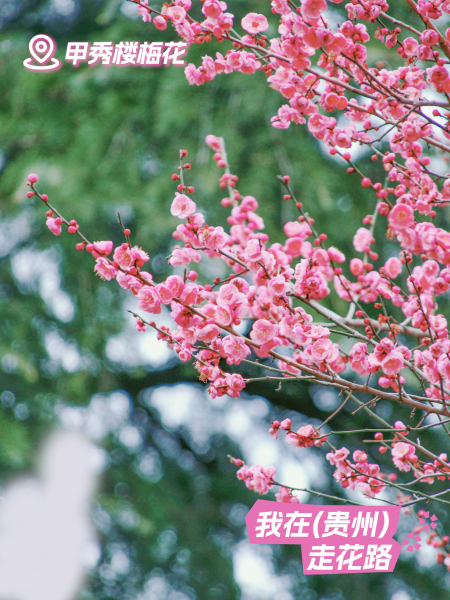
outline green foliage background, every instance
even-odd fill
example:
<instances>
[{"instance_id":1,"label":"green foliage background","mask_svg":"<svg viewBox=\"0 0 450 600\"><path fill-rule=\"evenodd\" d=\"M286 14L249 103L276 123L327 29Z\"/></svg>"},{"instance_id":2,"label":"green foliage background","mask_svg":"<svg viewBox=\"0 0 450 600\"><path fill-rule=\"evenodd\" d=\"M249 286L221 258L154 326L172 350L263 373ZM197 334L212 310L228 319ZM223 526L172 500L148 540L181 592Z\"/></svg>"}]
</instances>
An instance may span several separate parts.
<instances>
[{"instance_id":1,"label":"green foliage background","mask_svg":"<svg viewBox=\"0 0 450 600\"><path fill-rule=\"evenodd\" d=\"M55 406L87 406L93 395L125 390L132 402L131 420L145 436L145 450L159 447L164 476L157 482L147 481L133 468L136 458L112 433L102 442L110 458L94 507L104 553L80 597L87 598L136 598L150 573L163 577L187 598L230 599L242 595L233 578L232 555L234 546L246 536L242 520L228 518L232 506L251 506L257 498L235 479L235 470L226 459L227 453L239 454L239 447L225 435L212 436L213 452L206 456L192 448L183 428L168 428L145 402L145 389L185 382L198 386L193 367L172 361L160 368L126 367L107 358L107 340L123 331L128 317L123 315L127 297L117 286L105 284L93 275L91 257L75 252L71 236L53 237L45 227L44 208L25 197L27 173L39 173L39 186L68 218L76 218L89 238L122 241L115 214L120 211L136 242L151 254L151 269L159 279L169 274L164 259L170 252L175 221L168 212L175 188L170 176L176 167L179 148L187 148L193 168L188 179L196 188L195 200L209 222L225 224L226 212L220 205L221 193L217 185L218 171L203 138L209 133L225 137L232 170L239 175L239 191L257 197L272 241L283 241L282 224L295 216L290 205L283 201L276 174L290 174L296 194L315 218L319 229L344 251L350 251L352 236L364 215L373 211L375 201L351 178L343 176L343 167L324 154L302 126L279 132L269 125L281 102L279 95L269 89L262 74L221 76L201 88L188 86L182 69L109 68L66 65L56 73L34 74L22 68L32 34L46 31L57 38L61 60L67 40L112 41L175 40L174 31L161 32L123 14L120 1L76 1L71 16L60 15L49 2L4 0L0 8L0 291L0 482L32 469L39 443L57 421ZM293 578L292 597L308 600L388 599L401 590L411 599L448 598L449 584L442 566L422 567L412 560L401 559L393 575L358 575L353 578L302 576L300 549L279 547L273 554L277 572ZM309 390L284 388L281 393L256 383L249 392L265 397L271 404L267 420L295 411L310 419L323 419L328 413L317 406ZM61 277L60 287L70 298L76 310L72 319L58 319L43 296L36 273L49 268ZM86 359L83 368L67 370L49 354L45 341L49 332L76 348ZM102 575L102 566L108 564L115 543L126 549L132 565L128 572L110 579ZM14 258L29 249L30 275L25 283L13 275ZM267 2L231 0L230 11L240 16L251 10L266 11ZM119 515L127 507L139 516L138 526L124 525ZM190 48L188 60L198 64L206 50L200 46ZM175 454L183 452L189 456L189 468L181 466ZM351 413L344 413L336 424L349 428ZM48 250L53 252L50 266L42 262ZM339 493L327 471L328 489ZM179 450L168 453L167 439ZM376 174L377 165L369 165L369 174ZM197 478L207 482L199 491ZM447 517L442 510L438 515L445 524ZM338 310L340 300L329 299ZM428 439L431 446L443 441ZM408 412L397 416L408 420ZM359 413L360 426L366 423Z\"/></svg>"}]
</instances>

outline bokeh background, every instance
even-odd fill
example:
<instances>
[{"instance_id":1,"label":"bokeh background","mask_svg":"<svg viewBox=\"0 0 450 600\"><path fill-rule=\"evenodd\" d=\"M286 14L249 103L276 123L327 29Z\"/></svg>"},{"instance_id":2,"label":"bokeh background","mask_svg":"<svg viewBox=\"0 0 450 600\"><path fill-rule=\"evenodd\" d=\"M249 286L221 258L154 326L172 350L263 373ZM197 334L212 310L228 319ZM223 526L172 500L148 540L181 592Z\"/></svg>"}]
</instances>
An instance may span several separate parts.
<instances>
[{"instance_id":1,"label":"bokeh background","mask_svg":"<svg viewBox=\"0 0 450 600\"><path fill-rule=\"evenodd\" d=\"M177 223L168 211L176 188L171 180L180 148L187 148L193 168L188 179L196 188L195 199L207 221L225 225L226 213L220 204L219 173L203 138L210 133L225 137L232 172L239 174L239 191L257 197L272 241L283 241L282 224L295 216L289 203L284 202L276 174L290 174L297 197L303 201L331 241L346 252L364 215L373 211L374 200L299 126L280 132L269 126L282 98L268 87L262 74L221 76L201 88L188 86L182 68L74 68L67 62L57 73L33 74L22 67L31 37L39 32L54 35L59 47L57 56L63 60L66 41L168 41L177 37L170 28L164 33L142 22L132 4L118 0L0 0L0 493L0 595L4 600L21 599L217 600L357 600L411 600L449 597L450 579L427 545L412 556L404 551L393 574L303 577L300 547L249 546L243 518L257 497L238 481L227 454L279 468L279 480L340 495L322 450L293 450L268 435L270 420L290 417L296 423L320 423L340 401L333 391L315 386L271 386L254 383L240 399L209 399L192 366L183 364L150 332L138 335L126 310L135 308L134 297L94 276L91 256L74 251L72 236L54 237L45 226L44 208L25 196L27 173L39 173L39 190L44 191L67 218L76 218L89 238L121 241L117 212L132 231L134 241L151 254L150 269L157 280L170 274L165 258L174 242L170 235ZM60 507L79 489L76 457L92 453L95 483L87 517L82 569L88 573L83 583L51 591L59 566L55 557L73 547L71 534L52 522L52 510L45 509L49 481L59 481ZM230 10L240 18L249 11L267 12L268 2L230 0ZM15 581L6 585L2 558L9 557L16 540ZM335 426L368 425L362 413L342 412ZM38 497L47 516L39 529L31 518ZM75 437L47 439L54 430L79 432L89 443ZM188 61L198 64L206 49L200 46L189 49ZM46 577L34 580L37 556L46 563ZM433 448L442 447L443 439L433 430L426 441ZM216 275L210 262L201 260L202 278ZM449 516L437 506L435 511L448 534ZM384 418L391 418L391 405L381 402L377 409ZM61 459L56 466L47 457L46 442ZM400 531L410 531L413 521L402 516ZM382 260L396 249L387 242ZM28 591L18 582L28 579L33 589ZM369 164L369 175L376 176L378 165ZM339 310L339 300L331 296L329 304ZM350 437L346 442L354 450L357 439ZM301 502L318 501L302 493ZM408 422L409 412L395 414ZM23 525L19 538L13 524Z\"/></svg>"}]
</instances>

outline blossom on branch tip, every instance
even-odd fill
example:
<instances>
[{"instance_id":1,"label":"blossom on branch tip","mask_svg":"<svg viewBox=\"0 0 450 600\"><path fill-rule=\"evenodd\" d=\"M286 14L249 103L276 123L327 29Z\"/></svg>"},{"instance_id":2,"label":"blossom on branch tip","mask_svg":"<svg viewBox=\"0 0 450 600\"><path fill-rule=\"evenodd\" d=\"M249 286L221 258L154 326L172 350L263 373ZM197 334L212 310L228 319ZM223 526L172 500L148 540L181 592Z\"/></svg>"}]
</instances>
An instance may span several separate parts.
<instances>
[{"instance_id":1,"label":"blossom on branch tip","mask_svg":"<svg viewBox=\"0 0 450 600\"><path fill-rule=\"evenodd\" d=\"M181 219L185 219L194 213L196 209L196 205L189 197L184 194L180 194L176 193L176 195L172 203L171 208L171 214Z\"/></svg>"},{"instance_id":2,"label":"blossom on branch tip","mask_svg":"<svg viewBox=\"0 0 450 600\"><path fill-rule=\"evenodd\" d=\"M248 488L260 494L267 494L270 488L272 487L273 477L276 471L275 467L269 467L264 469L261 465L257 464L250 467L244 464L237 472L238 479L243 480Z\"/></svg>"},{"instance_id":3,"label":"blossom on branch tip","mask_svg":"<svg viewBox=\"0 0 450 600\"><path fill-rule=\"evenodd\" d=\"M207 145L217 152L220 152L221 148L220 140L217 136L213 135L209 134L211 135L207 135L205 141Z\"/></svg>"},{"instance_id":4,"label":"blossom on branch tip","mask_svg":"<svg viewBox=\"0 0 450 600\"><path fill-rule=\"evenodd\" d=\"M278 421L273 421L269 430L269 433L276 439L278 439L278 430L280 427L280 422Z\"/></svg>"}]
</instances>

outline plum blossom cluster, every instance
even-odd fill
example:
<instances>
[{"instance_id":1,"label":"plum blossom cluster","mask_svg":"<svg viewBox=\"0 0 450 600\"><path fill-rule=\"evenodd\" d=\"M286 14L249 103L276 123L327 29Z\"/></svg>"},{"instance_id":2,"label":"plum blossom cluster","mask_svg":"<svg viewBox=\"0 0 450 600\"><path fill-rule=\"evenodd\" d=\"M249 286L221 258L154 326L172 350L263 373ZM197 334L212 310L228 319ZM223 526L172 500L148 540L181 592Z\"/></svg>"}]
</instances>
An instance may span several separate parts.
<instances>
[{"instance_id":1,"label":"plum blossom cluster","mask_svg":"<svg viewBox=\"0 0 450 600\"><path fill-rule=\"evenodd\" d=\"M80 239L76 247L93 255L97 275L137 295L140 313L135 315L138 332L152 326L183 362L191 361L212 397L227 395L236 398L252 381L245 367L259 368L266 382L308 381L337 389L344 399L332 418L351 400L376 424L375 451L392 459L383 469L370 457L375 445L353 450L332 446L333 432L304 423L294 431L289 420L274 421L269 431L275 438L284 429L286 442L302 452L328 446L327 460L335 467L334 477L339 486L381 499L388 491L396 494L398 503L407 507L419 501L445 501L450 469L446 452L435 453L420 443L419 434L439 424L448 438L450 434L446 422L450 416L450 339L447 320L439 305L450 287L450 235L438 210L450 203L450 176L440 166L450 159L450 29L441 31L435 21L450 10L449 0L403 0L410 10L411 24L395 18L386 0L331 0L271 1L271 14L248 13L241 21L242 35L236 32L236 24L224 1L204 0L201 4L202 19L198 22L189 14L192 0L176 0L156 10L145 0L135 0L143 20L162 30L170 23L185 43L223 43L225 50L185 69L189 83L199 85L234 71L266 78L270 87L280 93L284 101L271 125L282 130L293 124L305 124L312 137L346 166L347 173L362 185L374 207L355 232L351 257L327 242L327 234L316 230L313 218L292 193L289 176L279 176L284 189L283 199L294 204L298 217L284 224L283 243L269 241L257 199L237 191L238 177L231 173L223 140L211 134L205 139L221 172L218 187L226 193L221 204L231 210L226 224L206 223L194 200L194 187L184 182L191 165L185 161L188 151L180 151L180 165L172 177L177 187L169 212L179 222L173 233L175 244L168 259L175 273L158 282L146 268L149 256L130 241L131 232L123 227L125 241L115 247L111 241L91 242L81 233L77 221L67 221L35 187L37 175L29 175L30 197L37 194L47 206L47 227L57 236L63 228ZM248 488L263 494L279 484L278 501L296 502L291 487L274 482L275 469L235 462ZM411 424L379 422L374 407L382 399L411 410ZM204 255L226 264L228 276L206 281L199 265ZM378 169L375 181L351 158L354 146L365 146ZM369 64L367 48L391 49L391 61ZM328 295L335 294L349 305L345 315L327 308ZM375 234L375 220L392 242L387 260L382 237ZM173 327L157 325L164 305L172 317ZM440 420L430 425L424 421L429 414Z\"/></svg>"},{"instance_id":2,"label":"plum blossom cluster","mask_svg":"<svg viewBox=\"0 0 450 600\"><path fill-rule=\"evenodd\" d=\"M243 463L243 461L239 459L234 459L234 463L237 466L241 466L237 473L238 479L244 481L247 487L252 490L261 494L266 494L273 485L273 476L276 471L275 467L269 467L265 469L259 464L249 467Z\"/></svg>"},{"instance_id":3,"label":"plum blossom cluster","mask_svg":"<svg viewBox=\"0 0 450 600\"><path fill-rule=\"evenodd\" d=\"M89 252L95 261L94 272L105 281L112 281L137 296L139 310L157 318L165 304L175 326L163 326L136 314L136 329L144 332L149 325L157 330L158 339L165 341L184 362L192 360L201 380L209 384L208 390L212 397L227 395L236 398L253 379L236 371L236 366L248 363L266 370L268 381L307 380L336 387L356 401L358 392L408 405L422 414L418 429L427 414L435 413L441 418L450 416L447 406L450 341L444 317L436 313L436 297L449 285L440 273L438 260L421 255L421 264L413 266L413 253L402 250L376 269L378 257L370 247L374 242L373 229L359 228L354 239L355 251L364 256L351 258L345 275L347 258L339 249L327 245L327 235L314 230L314 221L292 195L289 177L280 178L286 189L285 199L294 200L299 217L284 224L285 242L270 244L255 197L241 195L236 186L238 178L229 172L223 140L211 135L206 138L219 168L225 170L218 183L228 194L221 203L230 209L227 228L207 224L192 197L195 190L183 180L192 166L184 161L188 151L180 150L180 167L171 177L178 185L170 209L171 215L181 221L172 233L176 243L167 262L185 274L173 274L158 282L146 268L149 258L146 252L131 242L131 231L122 226L125 241L115 246L111 240L91 242L81 233L77 221L67 221L34 186L38 179L35 174L29 175L30 197L37 194L47 206L47 227L56 235L60 235L64 224L69 234L78 236L77 250ZM405 491L396 481L396 473L385 475L364 450L354 450L352 463L347 448L336 449L329 443L328 436L308 423L293 431L290 419L273 422L269 433L278 438L279 430L285 430L287 443L298 448L331 446L327 459L335 468L334 478L344 489L357 490L370 497L380 494L387 485L395 485L399 493ZM401 472L412 471L417 481L430 484L449 479L450 469L445 452L436 456L409 437L413 428L397 421L392 428L393 438L384 441L381 431L374 438L381 441L379 450L382 455L390 448L393 466ZM242 465L238 475L249 488L259 493L267 493L274 483L275 469ZM216 278L210 283L200 284L201 272L191 267L201 261L203 254L227 264L229 274L224 279ZM377 310L384 305L384 300L391 300L395 307L402 309L415 303L416 311L402 323L382 312L375 320L368 315L369 303ZM334 290L351 305L348 317L342 317L319 303ZM426 391L422 396L406 388L405 370L417 376ZM333 325L354 342L349 352L344 352L333 338ZM281 501L295 502L291 487L282 485L276 497ZM307 308L312 308L331 323L316 323ZM413 351L398 338L409 336L418 347ZM406 291L393 284L406 271ZM248 336L238 328L244 320L250 325ZM421 499L434 497L420 491Z\"/></svg>"},{"instance_id":4,"label":"plum blossom cluster","mask_svg":"<svg viewBox=\"0 0 450 600\"><path fill-rule=\"evenodd\" d=\"M313 446L322 446L327 440L327 436L321 436L319 432L316 431L312 425L305 425L301 427L296 431L291 430L292 420L288 418L281 422L277 421L272 422L269 432L273 437L278 438L278 430L282 429L287 431L285 442L296 447L302 447L309 448Z\"/></svg>"},{"instance_id":5,"label":"plum blossom cluster","mask_svg":"<svg viewBox=\"0 0 450 600\"><path fill-rule=\"evenodd\" d=\"M383 433L377 432L374 437L374 439L383 443L378 450L383 454L390 450L395 467L400 471L408 472L412 470L416 478L425 483L432 484L436 481L445 481L450 479L450 469L447 463L447 453L441 453L433 461L426 461L420 460L416 453L416 447L407 441L403 434L407 434L407 427L400 421L396 421L393 428L401 433L401 438L406 441L400 441L400 436L395 435L389 440L384 439Z\"/></svg>"},{"instance_id":6,"label":"plum blossom cluster","mask_svg":"<svg viewBox=\"0 0 450 600\"><path fill-rule=\"evenodd\" d=\"M380 473L380 466L376 464L370 464L368 461L368 455L360 450L353 451L353 464L348 458L349 450L344 447L336 451L328 453L326 457L330 464L336 467L334 475L335 479L340 482L343 488L349 488L351 491L357 488L368 497L372 497L382 492L384 488L383 481L385 475Z\"/></svg>"},{"instance_id":7,"label":"plum blossom cluster","mask_svg":"<svg viewBox=\"0 0 450 600\"><path fill-rule=\"evenodd\" d=\"M402 250L376 269L378 255L369 247L374 243L373 229L359 228L355 235L354 248L363 258L350 258L347 275L343 273L348 259L339 249L327 245L327 234L315 232L314 221L291 194L289 176L280 178L286 190L285 198L294 201L299 214L298 219L284 224L285 242L270 244L255 197L241 195L236 188L238 177L229 173L222 140L211 135L205 140L213 151L218 167L226 170L219 180L220 188L229 191L221 203L231 209L227 228L207 224L192 197L193 187L185 184L185 174L192 166L185 161L187 150L180 151L180 167L172 178L178 185L170 210L172 216L182 221L174 230L175 245L167 262L174 267L184 267L184 275L174 273L158 283L146 269L149 255L130 241L131 231L123 227L125 242L115 246L112 241L89 242L82 233L76 220L67 221L36 189L37 175L29 175L30 197L37 194L47 206L47 227L57 236L66 225L68 233L82 238L76 249L90 253L95 261L94 272L105 281L112 281L137 296L139 311L158 316L164 304L170 312L175 327L165 327L136 314L136 329L142 332L150 325L184 362L192 360L201 380L208 383L210 395L238 397L251 380L235 370L238 365L250 363L268 371L267 380L308 380L336 387L353 398L359 392L410 406L424 415L435 412L440 418L450 416L447 406L450 362L450 344L445 318L437 313L436 297L448 289L448 284L439 267L439 259L421 255L421 264L413 266L413 253ZM412 428L398 422L393 426L394 438L384 441L381 431L375 438L383 442L379 449L383 455L391 445L392 463L400 472L412 471L419 482L432 484L450 478L446 454L434 455L408 437ZM355 449L351 463L348 448L334 449L326 457L335 468L334 478L343 488L356 489L371 497L380 494L387 484L394 484L397 476L393 472L386 478L379 465L370 463L366 452ZM303 425L295 431L290 420L273 421L270 432L276 438L280 429L286 431L286 443L299 448L320 447L329 440L310 424ZM266 494L273 484L274 468L242 466L238 475L250 489ZM229 276L203 284L199 283L199 272L190 267L200 262L203 254L224 262L228 266ZM350 303L349 315L343 318L319 303L333 290ZM406 320L403 324L381 312L377 320L369 317L367 304L379 310L386 300L404 311ZM406 389L405 369L415 374L425 389L423 397ZM333 337L332 324L354 342L349 352L343 352ZM277 498L281 501L295 501L289 486L282 486ZM400 334L411 337L420 346L413 351L398 339ZM331 324L315 323L308 307L320 313ZM407 270L406 292L393 282ZM246 336L237 329L244 319L251 325ZM268 366L263 359L275 361L276 366ZM410 318L409 307L416 307ZM358 377L368 378L364 384Z\"/></svg>"},{"instance_id":8,"label":"plum blossom cluster","mask_svg":"<svg viewBox=\"0 0 450 600\"><path fill-rule=\"evenodd\" d=\"M245 482L246 486L250 489L261 494L267 494L273 485L277 485L273 478L276 472L276 467L271 467L265 468L258 464L249 467L240 459L229 456L230 462L236 466L240 467L237 473L237 478ZM278 502L298 504L299 500L298 497L292 494L292 489L283 486L279 486L279 491L275 495Z\"/></svg>"}]
</instances>

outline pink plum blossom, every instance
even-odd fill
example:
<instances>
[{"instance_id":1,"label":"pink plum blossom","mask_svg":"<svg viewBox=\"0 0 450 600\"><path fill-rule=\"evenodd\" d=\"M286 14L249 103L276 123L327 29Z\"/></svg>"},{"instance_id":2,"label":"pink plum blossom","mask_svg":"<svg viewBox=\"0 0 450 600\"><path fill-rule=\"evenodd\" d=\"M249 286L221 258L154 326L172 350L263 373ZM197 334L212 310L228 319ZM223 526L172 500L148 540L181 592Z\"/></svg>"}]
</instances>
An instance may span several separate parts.
<instances>
[{"instance_id":1,"label":"pink plum blossom","mask_svg":"<svg viewBox=\"0 0 450 600\"><path fill-rule=\"evenodd\" d=\"M361 227L357 231L353 239L353 243L354 247L357 252L364 252L366 247L369 247L373 243L374 239L372 235L368 229Z\"/></svg>"},{"instance_id":2,"label":"pink plum blossom","mask_svg":"<svg viewBox=\"0 0 450 600\"><path fill-rule=\"evenodd\" d=\"M298 497L291 495L290 491L288 488L284 487L280 487L279 491L275 495L277 502L283 502L288 503L297 504L300 502L299 501Z\"/></svg>"},{"instance_id":3,"label":"pink plum blossom","mask_svg":"<svg viewBox=\"0 0 450 600\"><path fill-rule=\"evenodd\" d=\"M415 463L417 461L417 457L414 453L414 448L411 444L404 442L398 442L393 445L392 451L392 459L395 465L399 470L404 471L409 471L411 468L411 463Z\"/></svg>"},{"instance_id":4,"label":"pink plum blossom","mask_svg":"<svg viewBox=\"0 0 450 600\"><path fill-rule=\"evenodd\" d=\"M321 15L327 8L326 0L301 0L301 12L305 19L312 20L318 19Z\"/></svg>"},{"instance_id":5,"label":"pink plum blossom","mask_svg":"<svg viewBox=\"0 0 450 600\"><path fill-rule=\"evenodd\" d=\"M111 252L113 249L113 242L111 241L101 241L97 242L93 242L93 245L94 249L92 252L92 254L94 258L98 258L98 256L108 256Z\"/></svg>"},{"instance_id":6,"label":"pink plum blossom","mask_svg":"<svg viewBox=\"0 0 450 600\"><path fill-rule=\"evenodd\" d=\"M51 232L58 236L59 235L61 234L62 230L61 223L61 219L57 218L53 218L49 217L46 222L47 227L49 228Z\"/></svg>"},{"instance_id":7,"label":"pink plum blossom","mask_svg":"<svg viewBox=\"0 0 450 600\"><path fill-rule=\"evenodd\" d=\"M179 194L177 193L172 203L171 208L171 214L181 219L185 219L195 212L196 208L196 204L187 196L184 194Z\"/></svg>"},{"instance_id":8,"label":"pink plum blossom","mask_svg":"<svg viewBox=\"0 0 450 600\"><path fill-rule=\"evenodd\" d=\"M181 6L173 6L167 9L167 15L171 21L175 23L179 23L183 22L186 18L186 13L185 9Z\"/></svg>"},{"instance_id":9,"label":"pink plum blossom","mask_svg":"<svg viewBox=\"0 0 450 600\"><path fill-rule=\"evenodd\" d=\"M222 227L210 227L206 228L206 226L202 231L200 235L200 239L203 244L210 250L217 250L223 247L228 239L228 235Z\"/></svg>"},{"instance_id":10,"label":"pink plum blossom","mask_svg":"<svg viewBox=\"0 0 450 600\"><path fill-rule=\"evenodd\" d=\"M159 314L161 311L161 300L158 295L156 289L149 286L143 286L139 291L137 295L138 297L138 308L147 312L155 314Z\"/></svg>"},{"instance_id":11,"label":"pink plum blossom","mask_svg":"<svg viewBox=\"0 0 450 600\"><path fill-rule=\"evenodd\" d=\"M275 467L264 468L262 465L257 464L250 467L243 465L237 472L237 477L245 482L248 488L260 494L266 494L272 486L273 477L276 471Z\"/></svg>"},{"instance_id":12,"label":"pink plum blossom","mask_svg":"<svg viewBox=\"0 0 450 600\"><path fill-rule=\"evenodd\" d=\"M139 318L136 318L135 323L135 327L138 332L145 332L147 327L145 323Z\"/></svg>"},{"instance_id":13,"label":"pink plum blossom","mask_svg":"<svg viewBox=\"0 0 450 600\"><path fill-rule=\"evenodd\" d=\"M94 268L95 273L100 276L100 278L106 281L109 281L115 278L117 271L116 267L113 266L106 258L102 257L98 257L96 260L96 264Z\"/></svg>"},{"instance_id":14,"label":"pink plum blossom","mask_svg":"<svg viewBox=\"0 0 450 600\"><path fill-rule=\"evenodd\" d=\"M251 34L255 34L260 33L268 29L268 22L265 16L257 13L251 12L246 15L241 21L242 28Z\"/></svg>"},{"instance_id":15,"label":"pink plum blossom","mask_svg":"<svg viewBox=\"0 0 450 600\"><path fill-rule=\"evenodd\" d=\"M405 204L396 204L389 214L388 218L389 224L394 230L400 230L405 229L414 225L414 213L411 207Z\"/></svg>"},{"instance_id":16,"label":"pink plum blossom","mask_svg":"<svg viewBox=\"0 0 450 600\"><path fill-rule=\"evenodd\" d=\"M389 278L394 279L399 276L402 270L402 266L401 262L398 258L392 257L385 262L384 269Z\"/></svg>"},{"instance_id":17,"label":"pink plum blossom","mask_svg":"<svg viewBox=\"0 0 450 600\"><path fill-rule=\"evenodd\" d=\"M239 364L241 360L247 357L251 352L250 348L246 345L244 340L240 337L232 335L227 335L223 340L223 349L229 363L230 364Z\"/></svg>"},{"instance_id":18,"label":"pink plum blossom","mask_svg":"<svg viewBox=\"0 0 450 600\"><path fill-rule=\"evenodd\" d=\"M126 242L116 248L113 255L114 261L118 263L121 268L125 269L129 269L134 263L134 257L130 247Z\"/></svg>"},{"instance_id":19,"label":"pink plum blossom","mask_svg":"<svg viewBox=\"0 0 450 600\"><path fill-rule=\"evenodd\" d=\"M404 366L404 357L399 351L393 351L385 357L381 362L381 366L384 372L387 376L392 377L396 376L399 372Z\"/></svg>"},{"instance_id":20,"label":"pink plum blossom","mask_svg":"<svg viewBox=\"0 0 450 600\"><path fill-rule=\"evenodd\" d=\"M275 336L277 332L277 327L266 319L260 319L254 323L250 336L252 340L259 344L264 344L272 340Z\"/></svg>"}]
</instances>

